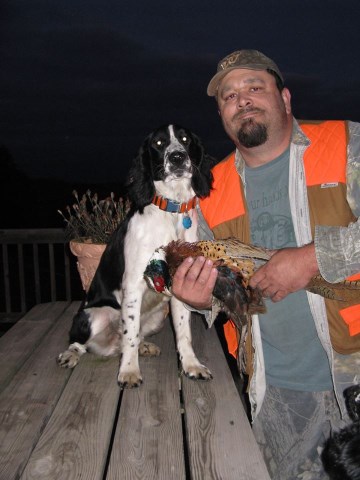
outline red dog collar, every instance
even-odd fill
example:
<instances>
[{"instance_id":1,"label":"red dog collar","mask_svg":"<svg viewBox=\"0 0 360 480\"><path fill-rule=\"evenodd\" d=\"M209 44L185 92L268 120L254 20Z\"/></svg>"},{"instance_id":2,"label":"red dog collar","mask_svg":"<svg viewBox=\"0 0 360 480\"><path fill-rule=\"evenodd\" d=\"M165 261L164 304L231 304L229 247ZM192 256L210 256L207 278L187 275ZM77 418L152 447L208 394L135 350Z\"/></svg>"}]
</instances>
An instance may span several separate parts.
<instances>
[{"instance_id":1,"label":"red dog collar","mask_svg":"<svg viewBox=\"0 0 360 480\"><path fill-rule=\"evenodd\" d=\"M160 195L155 195L152 201L152 203L162 210L173 213L183 213L187 212L195 207L197 196L194 197L189 201L185 203L180 203L166 198Z\"/></svg>"}]
</instances>

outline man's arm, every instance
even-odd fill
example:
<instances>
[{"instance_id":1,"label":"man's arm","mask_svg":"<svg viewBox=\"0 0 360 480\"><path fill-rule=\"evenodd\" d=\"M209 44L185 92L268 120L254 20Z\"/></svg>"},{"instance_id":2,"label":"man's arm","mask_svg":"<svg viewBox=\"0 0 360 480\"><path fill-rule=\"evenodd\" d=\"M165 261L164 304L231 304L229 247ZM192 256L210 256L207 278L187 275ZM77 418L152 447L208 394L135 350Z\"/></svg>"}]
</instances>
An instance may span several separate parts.
<instances>
[{"instance_id":1,"label":"man's arm","mask_svg":"<svg viewBox=\"0 0 360 480\"><path fill-rule=\"evenodd\" d=\"M360 219L346 227L334 226L317 226L315 230L315 242L317 259L321 274L328 282L335 283L341 281L352 274L360 272ZM360 123L348 122L348 130L349 136L347 150L347 200L350 207L356 218L360 218Z\"/></svg>"},{"instance_id":2,"label":"man's arm","mask_svg":"<svg viewBox=\"0 0 360 480\"><path fill-rule=\"evenodd\" d=\"M334 283L341 281L353 274L360 272L360 219L356 222L351 224L347 227L335 227L317 226L315 232L316 253L321 275L329 282Z\"/></svg>"}]
</instances>

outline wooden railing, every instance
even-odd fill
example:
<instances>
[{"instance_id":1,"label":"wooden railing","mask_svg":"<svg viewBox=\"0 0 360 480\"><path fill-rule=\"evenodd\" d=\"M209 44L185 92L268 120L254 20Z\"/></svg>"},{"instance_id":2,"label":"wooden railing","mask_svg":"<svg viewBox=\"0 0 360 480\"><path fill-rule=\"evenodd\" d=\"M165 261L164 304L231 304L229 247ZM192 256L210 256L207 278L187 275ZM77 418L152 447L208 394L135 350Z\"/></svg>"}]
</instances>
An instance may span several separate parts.
<instances>
[{"instance_id":1,"label":"wooden railing","mask_svg":"<svg viewBox=\"0 0 360 480\"><path fill-rule=\"evenodd\" d=\"M0 315L2 319L15 318L29 310L34 305L44 302L62 300L76 300L82 298L81 286L76 271L75 260L71 259L68 250L63 229L17 229L15 230L0 230L1 259L0 300Z\"/></svg>"}]
</instances>

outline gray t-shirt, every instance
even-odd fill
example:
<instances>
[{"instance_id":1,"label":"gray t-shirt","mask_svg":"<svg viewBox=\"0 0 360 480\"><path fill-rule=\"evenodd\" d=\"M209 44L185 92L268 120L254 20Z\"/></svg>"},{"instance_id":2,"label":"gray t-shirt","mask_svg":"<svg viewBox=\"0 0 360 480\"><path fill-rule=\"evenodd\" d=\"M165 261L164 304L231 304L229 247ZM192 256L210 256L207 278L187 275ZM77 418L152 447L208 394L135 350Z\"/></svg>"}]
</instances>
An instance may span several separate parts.
<instances>
[{"instance_id":1,"label":"gray t-shirt","mask_svg":"<svg viewBox=\"0 0 360 480\"><path fill-rule=\"evenodd\" d=\"M279 387L305 391L321 391L331 389L331 378L329 364L326 354L319 340L305 291L302 290L289 295L282 301L275 303L268 299L265 300L267 313L259 316L264 353L266 377L269 384ZM291 216L288 190L289 178L289 149L279 157L266 165L255 168L245 167L246 195L250 218L252 243L272 249L279 249L287 247L296 247L294 231Z\"/></svg>"}]
</instances>

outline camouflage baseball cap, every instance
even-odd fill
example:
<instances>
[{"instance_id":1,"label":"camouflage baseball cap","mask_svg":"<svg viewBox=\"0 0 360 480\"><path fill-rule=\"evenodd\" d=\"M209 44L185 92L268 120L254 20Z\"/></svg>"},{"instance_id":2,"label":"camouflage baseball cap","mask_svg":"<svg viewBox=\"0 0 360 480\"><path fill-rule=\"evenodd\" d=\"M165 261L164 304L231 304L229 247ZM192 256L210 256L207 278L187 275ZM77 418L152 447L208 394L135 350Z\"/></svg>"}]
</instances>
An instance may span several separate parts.
<instances>
[{"instance_id":1,"label":"camouflage baseball cap","mask_svg":"<svg viewBox=\"0 0 360 480\"><path fill-rule=\"evenodd\" d=\"M207 88L207 94L210 96L215 96L217 91L218 86L223 77L227 75L231 70L238 69L266 70L270 70L274 72L278 75L282 82L284 81L279 69L275 63L269 58L259 51L255 50L238 50L228 55L219 62L217 68L217 72L210 82Z\"/></svg>"}]
</instances>

